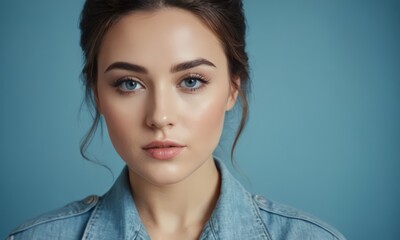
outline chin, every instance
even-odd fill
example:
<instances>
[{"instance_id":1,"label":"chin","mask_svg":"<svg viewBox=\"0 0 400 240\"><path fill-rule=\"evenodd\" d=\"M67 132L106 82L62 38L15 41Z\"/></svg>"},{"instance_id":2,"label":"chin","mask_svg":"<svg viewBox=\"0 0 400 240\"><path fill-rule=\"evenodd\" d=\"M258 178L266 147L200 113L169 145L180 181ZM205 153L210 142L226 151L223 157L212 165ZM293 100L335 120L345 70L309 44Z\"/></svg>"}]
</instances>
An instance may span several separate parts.
<instances>
[{"instance_id":1,"label":"chin","mask_svg":"<svg viewBox=\"0 0 400 240\"><path fill-rule=\"evenodd\" d=\"M185 180L193 174L193 173L203 164L199 163L195 165L192 161L190 164L184 164L172 161L170 161L151 163L152 161L146 163L148 164L137 166L133 166L128 164L130 170L130 174L133 174L135 181L144 181L153 185L158 186L162 186L176 184L181 182Z\"/></svg>"},{"instance_id":2,"label":"chin","mask_svg":"<svg viewBox=\"0 0 400 240\"><path fill-rule=\"evenodd\" d=\"M155 179L149 179L149 182L156 186L164 186L177 184L184 181L188 176L180 176L176 175L174 176L168 175L170 176L163 176L159 177L159 176Z\"/></svg>"}]
</instances>

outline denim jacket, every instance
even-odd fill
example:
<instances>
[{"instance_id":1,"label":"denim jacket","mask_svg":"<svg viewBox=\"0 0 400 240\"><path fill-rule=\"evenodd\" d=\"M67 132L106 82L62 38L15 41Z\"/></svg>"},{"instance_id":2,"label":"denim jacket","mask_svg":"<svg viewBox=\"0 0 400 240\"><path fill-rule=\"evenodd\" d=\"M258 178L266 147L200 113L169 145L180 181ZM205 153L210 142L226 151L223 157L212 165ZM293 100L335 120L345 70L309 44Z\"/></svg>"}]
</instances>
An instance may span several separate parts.
<instances>
[{"instance_id":1,"label":"denim jacket","mask_svg":"<svg viewBox=\"0 0 400 240\"><path fill-rule=\"evenodd\" d=\"M277 203L258 195L251 195L229 172L220 160L215 160L221 175L221 192L215 208L211 216L202 231L200 239L254 240L259 239L277 240L284 239L292 240L318 239L341 240L345 239L340 233L321 221L297 210ZM62 239L68 239L72 240L79 239L91 240L110 239L127 239L142 240L150 238L141 220L131 195L127 167L125 167L121 174L108 192L100 197L93 195L82 200L71 203L60 209L43 215L19 226L9 235L8 240L31 239L41 239L45 240Z\"/></svg>"}]
</instances>

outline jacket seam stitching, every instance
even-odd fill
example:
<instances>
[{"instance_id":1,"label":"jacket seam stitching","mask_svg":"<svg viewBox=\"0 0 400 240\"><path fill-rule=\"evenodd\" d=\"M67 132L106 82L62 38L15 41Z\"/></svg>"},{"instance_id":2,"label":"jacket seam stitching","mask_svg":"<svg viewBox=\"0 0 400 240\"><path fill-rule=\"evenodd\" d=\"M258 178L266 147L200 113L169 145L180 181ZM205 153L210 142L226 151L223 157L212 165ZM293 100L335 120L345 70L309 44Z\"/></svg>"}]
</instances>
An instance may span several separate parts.
<instances>
[{"instance_id":1,"label":"jacket seam stitching","mask_svg":"<svg viewBox=\"0 0 400 240\"><path fill-rule=\"evenodd\" d=\"M260 214L258 205L255 203L250 193L247 193L248 201L251 201L252 205L252 209L253 213L256 217L257 220L263 228L265 235L266 233L267 239L272 240L272 239L269 232L267 227Z\"/></svg>"},{"instance_id":2,"label":"jacket seam stitching","mask_svg":"<svg viewBox=\"0 0 400 240\"><path fill-rule=\"evenodd\" d=\"M322 223L320 223L309 217L305 216L291 216L291 215L276 211L268 210L265 206L259 205L259 208L271 214L273 214L278 215L283 217L288 218L294 219L310 223L317 227L318 227L326 231L330 234L335 238L339 240L340 239L337 233L328 227L327 227Z\"/></svg>"},{"instance_id":3,"label":"jacket seam stitching","mask_svg":"<svg viewBox=\"0 0 400 240\"><path fill-rule=\"evenodd\" d=\"M91 215L88 220L83 233L82 238L83 239L90 239L91 234L90 231L90 230L96 221L97 221L98 217L98 213L99 209L101 209L103 201L98 200L100 201L98 203L95 207Z\"/></svg>"},{"instance_id":4,"label":"jacket seam stitching","mask_svg":"<svg viewBox=\"0 0 400 240\"><path fill-rule=\"evenodd\" d=\"M10 235L14 235L32 228L40 225L55 221L62 220L74 217L88 213L93 207L94 206L91 206L87 208L81 208L68 214L49 216L44 219L40 219L40 217L36 220L31 221L31 223L28 223L21 226L11 232Z\"/></svg>"}]
</instances>

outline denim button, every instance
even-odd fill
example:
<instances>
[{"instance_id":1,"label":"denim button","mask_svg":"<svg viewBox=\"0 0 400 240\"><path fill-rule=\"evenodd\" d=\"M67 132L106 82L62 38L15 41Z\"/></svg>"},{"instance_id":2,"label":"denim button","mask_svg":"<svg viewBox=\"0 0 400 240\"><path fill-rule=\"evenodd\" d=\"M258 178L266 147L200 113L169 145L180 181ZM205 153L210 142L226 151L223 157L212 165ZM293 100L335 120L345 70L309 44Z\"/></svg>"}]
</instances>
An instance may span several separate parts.
<instances>
[{"instance_id":1,"label":"denim button","mask_svg":"<svg viewBox=\"0 0 400 240\"><path fill-rule=\"evenodd\" d=\"M93 202L97 200L97 196L96 195L93 195L89 196L84 199L84 203L88 205L92 204Z\"/></svg>"},{"instance_id":2,"label":"denim button","mask_svg":"<svg viewBox=\"0 0 400 240\"><path fill-rule=\"evenodd\" d=\"M260 203L262 204L266 204L267 202L267 201L265 197L259 195L255 195L255 200Z\"/></svg>"}]
</instances>

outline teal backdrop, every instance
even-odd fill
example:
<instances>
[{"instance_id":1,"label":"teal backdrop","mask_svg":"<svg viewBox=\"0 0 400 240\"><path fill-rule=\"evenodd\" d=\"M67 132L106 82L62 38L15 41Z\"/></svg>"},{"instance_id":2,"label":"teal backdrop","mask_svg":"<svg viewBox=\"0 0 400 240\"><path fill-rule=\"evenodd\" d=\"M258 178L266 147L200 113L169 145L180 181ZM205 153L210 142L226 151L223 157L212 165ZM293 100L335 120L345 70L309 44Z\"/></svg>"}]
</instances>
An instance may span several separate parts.
<instances>
[{"instance_id":1,"label":"teal backdrop","mask_svg":"<svg viewBox=\"0 0 400 240\"><path fill-rule=\"evenodd\" d=\"M245 6L248 24L248 48L251 64L252 91L250 120L237 149L236 156L239 170L234 172L250 190L311 213L335 226L349 239L398 239L400 230L400 127L400 1L380 0L285 0L281 1L247 0ZM90 124L90 117L85 106L81 107L83 92L80 76L82 56L79 46L78 20L83 0L60 1L48 0L24 1L2 1L0 5L0 142L0 238L4 238L13 227L25 220L91 194L103 194L115 180L106 169L82 159L79 153L80 140ZM89 150L92 156L110 167L116 178L123 164L111 146L105 128L102 139L99 133ZM223 142L215 153L229 161L229 145L236 120L228 120Z\"/></svg>"}]
</instances>

